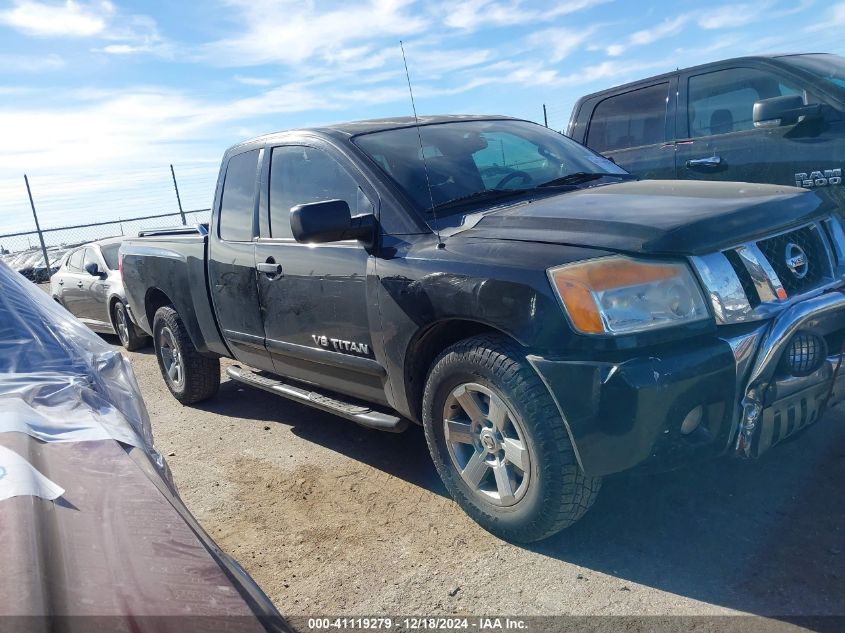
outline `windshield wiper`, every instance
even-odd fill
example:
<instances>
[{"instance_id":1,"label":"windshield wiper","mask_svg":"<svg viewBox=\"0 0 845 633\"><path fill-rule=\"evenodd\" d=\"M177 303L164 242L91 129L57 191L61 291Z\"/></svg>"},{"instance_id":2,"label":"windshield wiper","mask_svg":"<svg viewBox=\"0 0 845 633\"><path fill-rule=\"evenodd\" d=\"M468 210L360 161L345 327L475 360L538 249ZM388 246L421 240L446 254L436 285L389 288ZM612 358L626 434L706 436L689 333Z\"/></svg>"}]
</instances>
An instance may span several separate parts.
<instances>
[{"instance_id":1,"label":"windshield wiper","mask_svg":"<svg viewBox=\"0 0 845 633\"><path fill-rule=\"evenodd\" d=\"M636 178L633 175L624 173L617 174L604 172L576 172L538 185L537 188L573 185L581 184L606 177L612 177L625 179Z\"/></svg>"},{"instance_id":2,"label":"windshield wiper","mask_svg":"<svg viewBox=\"0 0 845 633\"><path fill-rule=\"evenodd\" d=\"M453 199L434 205L434 210L440 210L452 208L478 202L486 202L522 194L531 191L531 188L517 188L515 189L490 189L479 191Z\"/></svg>"}]
</instances>

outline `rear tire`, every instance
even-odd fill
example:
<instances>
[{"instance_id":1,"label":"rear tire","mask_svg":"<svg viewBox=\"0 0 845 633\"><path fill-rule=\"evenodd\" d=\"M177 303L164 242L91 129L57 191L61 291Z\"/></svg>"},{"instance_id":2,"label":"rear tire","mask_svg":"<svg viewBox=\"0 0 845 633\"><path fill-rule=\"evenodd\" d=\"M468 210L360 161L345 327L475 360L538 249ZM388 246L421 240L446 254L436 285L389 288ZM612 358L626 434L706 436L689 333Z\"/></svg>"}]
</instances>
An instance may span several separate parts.
<instances>
[{"instance_id":1,"label":"rear tire","mask_svg":"<svg viewBox=\"0 0 845 633\"><path fill-rule=\"evenodd\" d=\"M139 332L137 328L130 319L125 305L122 301L116 300L112 310L112 322L123 347L129 351L135 351L144 347L149 343L149 337Z\"/></svg>"},{"instance_id":2,"label":"rear tire","mask_svg":"<svg viewBox=\"0 0 845 633\"><path fill-rule=\"evenodd\" d=\"M445 486L462 509L486 530L507 541L527 543L544 539L571 525L583 516L596 499L602 479L585 476L579 466L563 420L548 391L517 345L503 336L483 335L462 341L445 350L435 361L429 374L423 400L423 420L427 442L435 465Z\"/></svg>"},{"instance_id":3,"label":"rear tire","mask_svg":"<svg viewBox=\"0 0 845 633\"><path fill-rule=\"evenodd\" d=\"M190 338L180 316L171 306L163 306L155 313L153 323L153 338L157 360L164 380L174 397L183 404L191 404L205 400L217 394L220 383L220 364L218 358L210 358L199 353Z\"/></svg>"}]
</instances>

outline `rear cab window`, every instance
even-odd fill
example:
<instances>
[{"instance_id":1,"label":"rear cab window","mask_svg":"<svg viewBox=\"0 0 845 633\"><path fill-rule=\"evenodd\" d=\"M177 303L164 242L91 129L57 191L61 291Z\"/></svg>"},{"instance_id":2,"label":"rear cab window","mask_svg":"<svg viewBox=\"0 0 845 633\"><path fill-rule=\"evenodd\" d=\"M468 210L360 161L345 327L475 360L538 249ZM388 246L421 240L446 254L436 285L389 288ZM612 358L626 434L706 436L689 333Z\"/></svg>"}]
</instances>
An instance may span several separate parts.
<instances>
[{"instance_id":1,"label":"rear cab window","mask_svg":"<svg viewBox=\"0 0 845 633\"><path fill-rule=\"evenodd\" d=\"M670 84L669 81L608 97L599 102L593 111L589 126L586 143L593 151L602 152L659 144L666 141L666 123Z\"/></svg>"},{"instance_id":2,"label":"rear cab window","mask_svg":"<svg viewBox=\"0 0 845 633\"><path fill-rule=\"evenodd\" d=\"M255 206L259 149L255 149L233 156L229 159L225 176L219 214L218 235L222 240L233 241L251 241L253 237L253 222Z\"/></svg>"}]
</instances>

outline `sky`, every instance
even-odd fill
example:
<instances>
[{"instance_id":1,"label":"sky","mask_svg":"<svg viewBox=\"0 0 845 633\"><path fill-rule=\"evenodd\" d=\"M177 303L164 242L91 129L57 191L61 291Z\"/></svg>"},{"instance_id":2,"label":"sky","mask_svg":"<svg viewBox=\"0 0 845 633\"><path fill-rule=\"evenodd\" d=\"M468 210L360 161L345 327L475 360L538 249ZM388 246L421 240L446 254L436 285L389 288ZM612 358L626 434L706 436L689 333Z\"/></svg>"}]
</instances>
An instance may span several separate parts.
<instances>
[{"instance_id":1,"label":"sky","mask_svg":"<svg viewBox=\"0 0 845 633\"><path fill-rule=\"evenodd\" d=\"M233 143L263 133L326 123L412 113L399 44L403 40L419 113L501 113L542 122L545 103L551 128L565 129L573 104L583 94L678 68L745 54L780 52L845 52L845 1L761 0L746 3L691 0L561 0L553 3L524 0L373 0L366 2L263 0L149 1L111 0L0 0L0 234L34 228L23 178L28 173L42 228L178 210L169 167L173 164L186 210L210 207L220 156Z\"/></svg>"}]
</instances>

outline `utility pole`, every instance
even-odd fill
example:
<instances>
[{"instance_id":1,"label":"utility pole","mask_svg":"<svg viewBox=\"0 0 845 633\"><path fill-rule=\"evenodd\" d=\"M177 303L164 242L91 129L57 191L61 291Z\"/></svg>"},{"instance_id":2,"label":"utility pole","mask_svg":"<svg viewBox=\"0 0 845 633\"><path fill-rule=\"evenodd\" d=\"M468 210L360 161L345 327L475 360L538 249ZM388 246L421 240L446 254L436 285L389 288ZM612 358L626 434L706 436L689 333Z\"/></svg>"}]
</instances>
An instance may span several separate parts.
<instances>
[{"instance_id":1,"label":"utility pole","mask_svg":"<svg viewBox=\"0 0 845 633\"><path fill-rule=\"evenodd\" d=\"M30 203L42 251L48 278L50 275L50 263L48 254L39 223L27 175L25 173L24 177Z\"/></svg>"},{"instance_id":2,"label":"utility pole","mask_svg":"<svg viewBox=\"0 0 845 633\"><path fill-rule=\"evenodd\" d=\"M185 216L183 210L177 182L174 169L172 163L170 166L174 187L176 193L179 210L183 226L187 224Z\"/></svg>"},{"instance_id":3,"label":"utility pole","mask_svg":"<svg viewBox=\"0 0 845 633\"><path fill-rule=\"evenodd\" d=\"M544 123L545 127L549 128L548 127L548 123L547 114L546 104L543 104L543 109Z\"/></svg>"}]
</instances>

